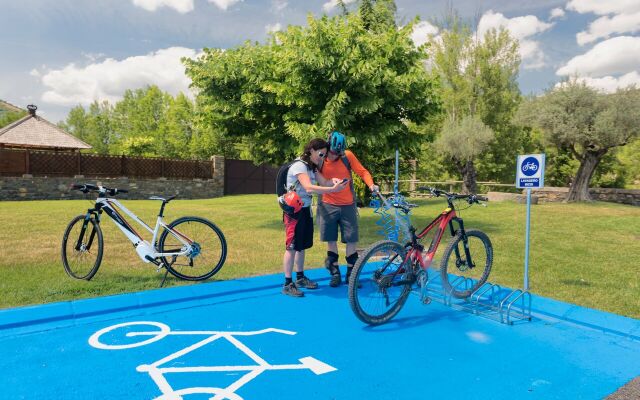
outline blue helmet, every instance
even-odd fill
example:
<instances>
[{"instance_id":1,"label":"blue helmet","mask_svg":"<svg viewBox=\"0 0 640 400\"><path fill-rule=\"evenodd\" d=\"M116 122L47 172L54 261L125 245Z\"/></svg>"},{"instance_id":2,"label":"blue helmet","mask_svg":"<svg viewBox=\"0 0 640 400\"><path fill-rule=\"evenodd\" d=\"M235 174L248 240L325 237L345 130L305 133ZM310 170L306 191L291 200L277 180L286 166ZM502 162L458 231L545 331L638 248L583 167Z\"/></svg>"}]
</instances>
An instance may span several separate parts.
<instances>
[{"instance_id":1,"label":"blue helmet","mask_svg":"<svg viewBox=\"0 0 640 400\"><path fill-rule=\"evenodd\" d=\"M337 131L333 131L329 136L328 141L330 146L329 150L334 153L341 154L345 151L346 147L346 140L344 135Z\"/></svg>"}]
</instances>

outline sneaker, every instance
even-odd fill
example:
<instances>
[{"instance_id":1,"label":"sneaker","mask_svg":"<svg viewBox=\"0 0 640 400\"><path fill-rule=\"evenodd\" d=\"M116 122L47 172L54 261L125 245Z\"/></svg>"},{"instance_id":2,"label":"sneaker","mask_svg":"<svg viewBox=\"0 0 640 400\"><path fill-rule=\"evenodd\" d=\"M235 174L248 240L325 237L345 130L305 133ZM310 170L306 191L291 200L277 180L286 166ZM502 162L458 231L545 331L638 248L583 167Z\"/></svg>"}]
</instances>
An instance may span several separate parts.
<instances>
[{"instance_id":1,"label":"sneaker","mask_svg":"<svg viewBox=\"0 0 640 400\"><path fill-rule=\"evenodd\" d=\"M311 289L316 289L318 288L318 284L307 277L303 276L302 278L297 279L295 283L298 287L302 288Z\"/></svg>"},{"instance_id":2,"label":"sneaker","mask_svg":"<svg viewBox=\"0 0 640 400\"><path fill-rule=\"evenodd\" d=\"M291 282L290 284L286 285L283 286L282 293L293 297L304 297L304 293L300 290L297 287L295 283Z\"/></svg>"}]
</instances>

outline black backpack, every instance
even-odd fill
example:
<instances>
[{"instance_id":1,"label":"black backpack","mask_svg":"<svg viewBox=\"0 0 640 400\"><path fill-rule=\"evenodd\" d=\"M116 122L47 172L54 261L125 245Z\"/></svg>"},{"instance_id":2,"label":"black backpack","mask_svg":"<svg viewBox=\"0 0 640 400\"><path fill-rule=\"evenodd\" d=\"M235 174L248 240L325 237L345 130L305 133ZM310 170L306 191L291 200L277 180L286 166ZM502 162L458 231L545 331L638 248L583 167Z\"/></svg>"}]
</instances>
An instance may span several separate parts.
<instances>
[{"instance_id":1,"label":"black backpack","mask_svg":"<svg viewBox=\"0 0 640 400\"><path fill-rule=\"evenodd\" d=\"M290 190L293 188L287 188L286 183L288 171L291 165L298 161L302 161L309 169L309 165L305 161L300 159L297 159L293 161L283 165L279 169L276 178L276 195L279 197L285 194Z\"/></svg>"}]
</instances>

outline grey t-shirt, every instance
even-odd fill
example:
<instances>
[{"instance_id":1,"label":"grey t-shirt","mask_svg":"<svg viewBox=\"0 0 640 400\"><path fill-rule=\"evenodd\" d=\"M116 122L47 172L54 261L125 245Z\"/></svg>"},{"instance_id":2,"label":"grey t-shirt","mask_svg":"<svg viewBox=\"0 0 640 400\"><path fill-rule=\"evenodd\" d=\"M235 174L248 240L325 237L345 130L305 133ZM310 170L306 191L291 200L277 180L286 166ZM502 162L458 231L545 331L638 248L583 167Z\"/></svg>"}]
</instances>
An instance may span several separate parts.
<instances>
[{"instance_id":1,"label":"grey t-shirt","mask_svg":"<svg viewBox=\"0 0 640 400\"><path fill-rule=\"evenodd\" d=\"M315 174L305 163L300 160L296 160L295 162L291 164L288 170L286 184L288 188L295 184L295 190L303 202L305 207L311 206L312 199L311 194L307 193L307 192L298 181L297 174L304 173L308 175L312 184L316 185L316 179Z\"/></svg>"}]
</instances>

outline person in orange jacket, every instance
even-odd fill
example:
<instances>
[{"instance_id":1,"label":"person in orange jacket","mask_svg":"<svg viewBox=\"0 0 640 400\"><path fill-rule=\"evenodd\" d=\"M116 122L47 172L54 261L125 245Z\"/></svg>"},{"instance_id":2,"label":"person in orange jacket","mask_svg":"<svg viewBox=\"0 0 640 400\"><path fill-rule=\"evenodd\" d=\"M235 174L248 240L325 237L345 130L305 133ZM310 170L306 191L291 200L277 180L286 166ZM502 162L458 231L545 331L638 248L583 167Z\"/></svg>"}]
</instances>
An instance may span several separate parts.
<instances>
[{"instance_id":1,"label":"person in orange jacket","mask_svg":"<svg viewBox=\"0 0 640 400\"><path fill-rule=\"evenodd\" d=\"M353 267L358 259L356 248L359 239L358 220L358 214L356 206L356 198L352 178L352 171L359 175L368 187L373 191L379 190L368 170L364 168L352 151L346 150L346 141L344 135L334 130L329 136L329 152L321 167L321 172L326 179L338 178L344 180L348 180L348 185L341 191L323 194L317 208L317 217L321 241L327 242L327 256L325 260L325 267L330 271L330 287L338 287L342 281L338 261L339 256L337 246L338 228L340 228L341 241L346 244L346 258L347 266L345 283L347 284Z\"/></svg>"}]
</instances>

